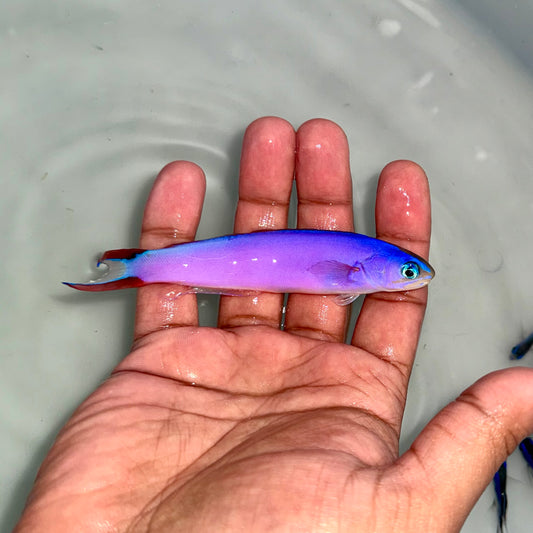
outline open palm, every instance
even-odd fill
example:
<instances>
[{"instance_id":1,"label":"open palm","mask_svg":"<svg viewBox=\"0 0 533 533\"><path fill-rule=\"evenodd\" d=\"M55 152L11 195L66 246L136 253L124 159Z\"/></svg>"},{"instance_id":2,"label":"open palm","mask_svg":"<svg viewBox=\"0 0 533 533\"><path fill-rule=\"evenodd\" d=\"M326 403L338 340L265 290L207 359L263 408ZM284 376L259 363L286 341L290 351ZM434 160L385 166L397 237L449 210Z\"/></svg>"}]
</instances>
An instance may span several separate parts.
<instances>
[{"instance_id":1,"label":"open palm","mask_svg":"<svg viewBox=\"0 0 533 533\"><path fill-rule=\"evenodd\" d=\"M291 294L281 330L283 296L274 294L221 298L218 328L199 328L195 295L174 296L180 287L156 285L139 289L134 347L108 380L80 406L57 439L43 465L17 531L121 532L132 531L303 531L388 531L457 531L500 462L533 427L533 376L525 368L492 374L471 387L429 424L406 454L398 458L398 440L409 378L425 307L427 290L367 295L350 344L345 344L348 309L335 304L332 297ZM244 139L235 232L286 228L291 186L296 175L299 227L352 231L353 223L348 147L342 129L327 120L311 120L296 131L282 119L262 118L249 125ZM430 202L426 176L416 164L400 160L385 167L379 180L376 209L376 235L427 258L430 228ZM162 169L146 207L141 247L156 248L194 239L206 186L203 171L189 162L175 162Z\"/></svg>"}]
</instances>

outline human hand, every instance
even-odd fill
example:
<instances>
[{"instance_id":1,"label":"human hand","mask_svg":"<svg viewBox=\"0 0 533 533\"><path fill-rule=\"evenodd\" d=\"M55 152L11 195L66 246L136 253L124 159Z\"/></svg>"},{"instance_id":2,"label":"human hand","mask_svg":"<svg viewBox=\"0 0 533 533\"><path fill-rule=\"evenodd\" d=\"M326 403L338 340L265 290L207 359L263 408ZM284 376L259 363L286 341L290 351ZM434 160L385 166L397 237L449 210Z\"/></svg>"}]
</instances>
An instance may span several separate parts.
<instances>
[{"instance_id":1,"label":"human hand","mask_svg":"<svg viewBox=\"0 0 533 533\"><path fill-rule=\"evenodd\" d=\"M60 433L40 471L17 532L244 531L456 532L503 460L533 428L533 371L518 368L487 375L439 413L427 426L406 453L398 457L398 442L408 383L426 303L427 288L403 293L378 293L366 296L350 345L345 343L349 309L336 305L331 296L292 294L288 300L284 331L280 330L283 296L276 294L221 298L218 328L198 327L196 296L171 297L178 287L156 285L139 288L133 349L108 379L77 410ZM338 126L325 120L309 120L296 133L286 121L263 117L250 125L244 137L235 232L285 228L294 173L298 190L298 227L353 231L353 216L347 139ZM376 235L427 258L430 229L429 187L423 171L413 163L399 160L385 167L379 181L376 206ZM195 164L177 161L162 169L146 206L141 242L142 248L157 248L194 239L205 190L205 176Z\"/></svg>"}]
</instances>

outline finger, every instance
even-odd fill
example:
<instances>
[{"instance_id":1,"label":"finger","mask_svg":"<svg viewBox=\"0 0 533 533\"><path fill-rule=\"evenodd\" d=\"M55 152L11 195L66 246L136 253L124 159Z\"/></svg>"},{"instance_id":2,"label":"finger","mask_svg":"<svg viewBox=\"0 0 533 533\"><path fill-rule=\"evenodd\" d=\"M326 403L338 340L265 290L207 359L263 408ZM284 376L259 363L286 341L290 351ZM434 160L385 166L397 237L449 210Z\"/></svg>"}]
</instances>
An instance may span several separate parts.
<instances>
[{"instance_id":1,"label":"finger","mask_svg":"<svg viewBox=\"0 0 533 533\"><path fill-rule=\"evenodd\" d=\"M401 388L406 393L408 377L412 366L426 305L427 295L427 288L404 292L378 293L367 295L357 321L352 340L353 345L359 347L396 366L401 372L402 381ZM431 225L429 186L424 171L417 165L409 161L397 161L385 166L379 179L376 204L376 232L378 237L427 258L429 250L429 241Z\"/></svg>"},{"instance_id":2,"label":"finger","mask_svg":"<svg viewBox=\"0 0 533 533\"><path fill-rule=\"evenodd\" d=\"M482 378L461 394L457 400L446 407L429 423L410 448L400 459L392 472L397 481L391 480L399 492L404 486L406 494L412 494L409 504L412 509L426 510L429 515L446 521L425 527L425 531L458 531L477 500L501 464L516 448L521 440L533 431L533 369L513 368L492 373ZM382 480L383 486L389 486ZM419 500L414 501L413 495Z\"/></svg>"},{"instance_id":3,"label":"finger","mask_svg":"<svg viewBox=\"0 0 533 533\"><path fill-rule=\"evenodd\" d=\"M235 219L235 233L244 233L261 230L273 230L287 227L288 210L294 174L295 144L295 134L291 124L277 117L263 117L250 124L244 135L240 169L239 188L239 199ZM219 327L223 328L248 325L265 325L276 327L280 326L283 295L277 294L263 293L257 296L221 297L219 316Z\"/></svg>"},{"instance_id":4,"label":"finger","mask_svg":"<svg viewBox=\"0 0 533 533\"><path fill-rule=\"evenodd\" d=\"M297 133L297 162L295 171L298 194L298 228L307 228L344 231L353 231L352 186L349 164L349 151L347 139L341 128L329 120L315 119L302 124ZM291 294L288 300L285 328L289 332L309 337L334 341L343 341L345 337L349 310L349 306L339 306L334 301L334 296L326 296Z\"/></svg>"},{"instance_id":5,"label":"finger","mask_svg":"<svg viewBox=\"0 0 533 533\"><path fill-rule=\"evenodd\" d=\"M144 214L140 242L141 248L154 249L194 240L200 217L206 184L204 173L197 165L184 161L176 161L165 166L158 175L147 202ZM136 320L134 334L136 340L159 329L185 325L194 325L198 323L196 296L192 294L176 296L184 287L170 284L156 284L139 288L138 292Z\"/></svg>"}]
</instances>

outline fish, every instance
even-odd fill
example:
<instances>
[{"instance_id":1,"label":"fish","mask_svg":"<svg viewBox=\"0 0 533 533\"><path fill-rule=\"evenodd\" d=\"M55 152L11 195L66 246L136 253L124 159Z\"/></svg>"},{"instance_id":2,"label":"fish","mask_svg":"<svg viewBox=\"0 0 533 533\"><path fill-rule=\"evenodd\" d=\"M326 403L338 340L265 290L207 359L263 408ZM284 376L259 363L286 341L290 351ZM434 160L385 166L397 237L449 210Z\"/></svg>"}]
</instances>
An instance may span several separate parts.
<instances>
[{"instance_id":1,"label":"fish","mask_svg":"<svg viewBox=\"0 0 533 533\"><path fill-rule=\"evenodd\" d=\"M529 437L527 437L521 441L518 447L520 451L522 456L526 462L529 467L533 470L533 440Z\"/></svg>"},{"instance_id":2,"label":"fish","mask_svg":"<svg viewBox=\"0 0 533 533\"><path fill-rule=\"evenodd\" d=\"M525 356L530 349L533 344L533 332L528 337L518 344L514 346L511 350L510 359L520 359Z\"/></svg>"},{"instance_id":3,"label":"fish","mask_svg":"<svg viewBox=\"0 0 533 533\"><path fill-rule=\"evenodd\" d=\"M64 282L67 286L84 291L102 291L136 287L156 283L169 283L183 285L181 293L213 293L235 295L262 292L282 293L335 294L338 305L349 305L358 295L381 291L408 291L426 286L435 275L434 269L421 257L385 241L356 233L335 231L294 229L264 231L236 234L178 244L159 249L120 249L105 252L96 265L107 268L100 277L85 283Z\"/></svg>"},{"instance_id":4,"label":"fish","mask_svg":"<svg viewBox=\"0 0 533 533\"><path fill-rule=\"evenodd\" d=\"M493 477L493 484L496 496L498 516L498 525L497 532L501 533L505 531L506 517L508 502L506 487L507 465L505 460Z\"/></svg>"}]
</instances>

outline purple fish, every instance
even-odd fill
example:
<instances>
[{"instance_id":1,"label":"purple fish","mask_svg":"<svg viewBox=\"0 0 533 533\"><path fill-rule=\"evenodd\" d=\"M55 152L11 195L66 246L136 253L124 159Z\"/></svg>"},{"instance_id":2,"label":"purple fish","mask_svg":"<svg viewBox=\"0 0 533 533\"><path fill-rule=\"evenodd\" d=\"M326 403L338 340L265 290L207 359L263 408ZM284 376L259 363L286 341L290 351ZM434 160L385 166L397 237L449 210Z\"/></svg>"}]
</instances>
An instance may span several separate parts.
<instances>
[{"instance_id":1,"label":"purple fish","mask_svg":"<svg viewBox=\"0 0 533 533\"><path fill-rule=\"evenodd\" d=\"M135 287L153 283L172 283L184 285L183 293L192 292L216 293L233 295L260 291L283 293L338 294L338 304L349 304L360 294L382 291L403 291L420 288L428 284L435 274L433 268L420 257L384 241L356 233L316 230L280 230L231 235L175 245L166 248L153 250L116 250L105 252L98 264L109 268L99 279L85 283L65 283L78 290L99 291Z\"/></svg>"}]
</instances>

